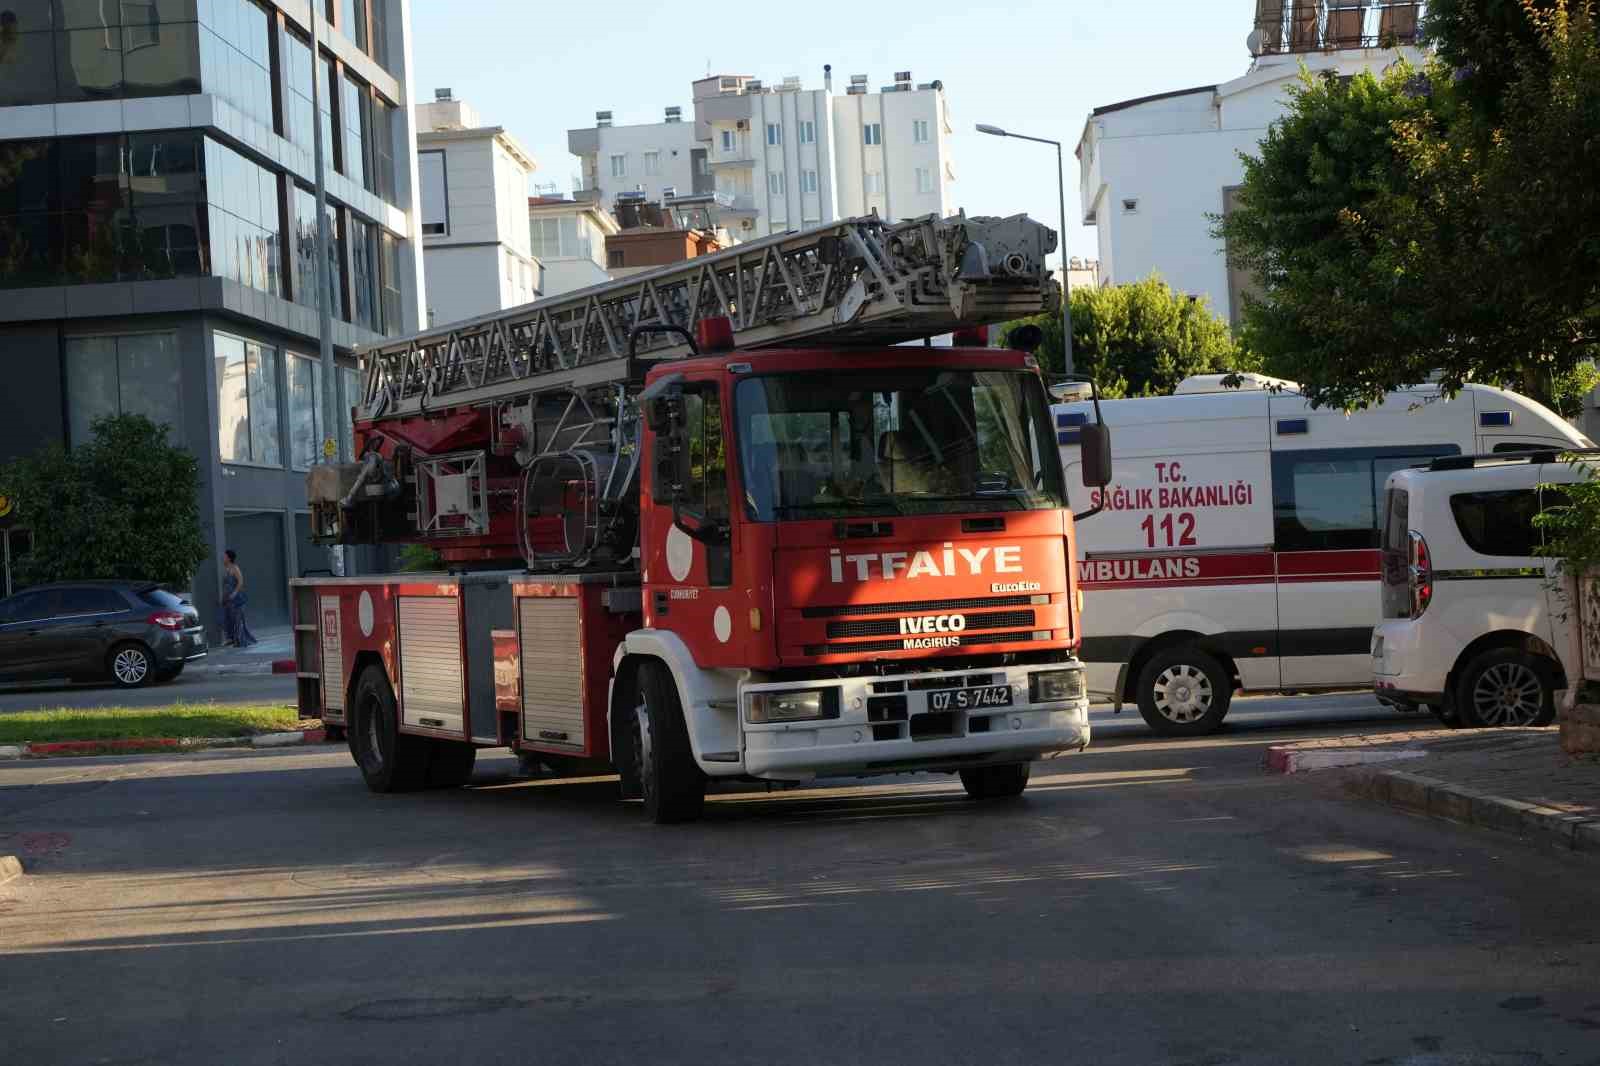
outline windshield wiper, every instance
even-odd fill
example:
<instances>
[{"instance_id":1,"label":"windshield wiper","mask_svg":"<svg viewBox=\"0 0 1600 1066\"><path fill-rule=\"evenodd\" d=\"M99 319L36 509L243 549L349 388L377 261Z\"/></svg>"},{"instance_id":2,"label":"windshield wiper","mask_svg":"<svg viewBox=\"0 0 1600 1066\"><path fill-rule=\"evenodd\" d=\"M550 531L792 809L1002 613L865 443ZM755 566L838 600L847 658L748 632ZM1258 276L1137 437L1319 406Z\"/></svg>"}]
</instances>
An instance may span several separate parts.
<instances>
[{"instance_id":1,"label":"windshield wiper","mask_svg":"<svg viewBox=\"0 0 1600 1066\"><path fill-rule=\"evenodd\" d=\"M892 513L898 513L895 497L886 496L872 499L858 499L844 498L822 501L802 501L775 505L773 509L776 514L782 515L810 511L824 511L844 509L866 509L889 508Z\"/></svg>"}]
</instances>

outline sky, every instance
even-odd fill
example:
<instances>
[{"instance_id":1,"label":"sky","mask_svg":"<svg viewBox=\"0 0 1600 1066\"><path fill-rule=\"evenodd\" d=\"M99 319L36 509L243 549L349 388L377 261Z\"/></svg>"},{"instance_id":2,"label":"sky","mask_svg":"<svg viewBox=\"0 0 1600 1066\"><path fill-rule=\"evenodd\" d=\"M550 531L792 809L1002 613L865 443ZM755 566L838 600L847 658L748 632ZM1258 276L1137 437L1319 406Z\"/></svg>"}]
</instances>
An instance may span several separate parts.
<instances>
[{"instance_id":1,"label":"sky","mask_svg":"<svg viewBox=\"0 0 1600 1066\"><path fill-rule=\"evenodd\" d=\"M413 91L421 103L445 86L476 109L485 124L503 126L533 153L540 167L533 179L568 191L580 165L566 148L566 130L593 126L596 110L613 110L616 125L660 122L664 107L678 104L692 121L691 81L708 73L753 75L771 84L799 74L806 89L822 88L823 64L832 63L835 92L842 92L851 74L866 73L874 91L908 68L917 83L942 80L953 125L954 203L970 215L1026 213L1054 227L1059 216L1054 150L1049 146L976 134L972 126L980 122L1063 142L1066 157L1068 253L1092 259L1097 252L1094 230L1082 226L1074 149L1091 110L1121 100L1229 80L1246 72L1255 0L1013 0L1003 10L955 0L924 0L916 4L870 0L809 0L805 3L615 0L593 8L573 0L413 0Z\"/></svg>"}]
</instances>

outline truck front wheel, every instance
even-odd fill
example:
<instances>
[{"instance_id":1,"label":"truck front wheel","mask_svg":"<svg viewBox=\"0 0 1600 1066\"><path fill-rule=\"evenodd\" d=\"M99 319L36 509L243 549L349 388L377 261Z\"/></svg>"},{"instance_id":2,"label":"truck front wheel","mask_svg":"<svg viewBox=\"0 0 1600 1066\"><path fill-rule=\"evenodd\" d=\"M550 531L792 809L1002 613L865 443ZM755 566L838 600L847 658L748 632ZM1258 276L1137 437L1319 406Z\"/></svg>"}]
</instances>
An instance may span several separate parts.
<instances>
[{"instance_id":1,"label":"truck front wheel","mask_svg":"<svg viewBox=\"0 0 1600 1066\"><path fill-rule=\"evenodd\" d=\"M356 686L348 732L350 750L370 790L381 793L417 790L427 784L430 750L425 739L399 733L397 705L391 686L383 670L374 664L363 671Z\"/></svg>"},{"instance_id":2,"label":"truck front wheel","mask_svg":"<svg viewBox=\"0 0 1600 1066\"><path fill-rule=\"evenodd\" d=\"M1029 763L1019 763L981 767L960 771L960 780L971 799L984 800L1017 797L1027 788L1031 771Z\"/></svg>"},{"instance_id":3,"label":"truck front wheel","mask_svg":"<svg viewBox=\"0 0 1600 1066\"><path fill-rule=\"evenodd\" d=\"M651 662L641 665L637 677L637 703L630 723L635 777L639 784L646 816L655 824L696 820L704 810L705 778L692 756L680 700L672 676L663 664Z\"/></svg>"}]
</instances>

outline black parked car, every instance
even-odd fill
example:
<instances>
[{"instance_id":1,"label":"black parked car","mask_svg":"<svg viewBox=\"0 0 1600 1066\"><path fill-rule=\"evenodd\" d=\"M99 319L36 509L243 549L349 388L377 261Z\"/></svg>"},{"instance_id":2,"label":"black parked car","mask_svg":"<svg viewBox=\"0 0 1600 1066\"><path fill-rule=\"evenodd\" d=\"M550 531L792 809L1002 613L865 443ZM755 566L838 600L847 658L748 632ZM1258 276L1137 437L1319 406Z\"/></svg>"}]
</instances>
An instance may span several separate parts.
<instances>
[{"instance_id":1,"label":"black parked car","mask_svg":"<svg viewBox=\"0 0 1600 1066\"><path fill-rule=\"evenodd\" d=\"M177 596L150 582L96 581L35 586L0 601L0 681L65 678L77 680L110 680L121 688L174 680L187 663L207 655L207 641L196 609Z\"/></svg>"}]
</instances>

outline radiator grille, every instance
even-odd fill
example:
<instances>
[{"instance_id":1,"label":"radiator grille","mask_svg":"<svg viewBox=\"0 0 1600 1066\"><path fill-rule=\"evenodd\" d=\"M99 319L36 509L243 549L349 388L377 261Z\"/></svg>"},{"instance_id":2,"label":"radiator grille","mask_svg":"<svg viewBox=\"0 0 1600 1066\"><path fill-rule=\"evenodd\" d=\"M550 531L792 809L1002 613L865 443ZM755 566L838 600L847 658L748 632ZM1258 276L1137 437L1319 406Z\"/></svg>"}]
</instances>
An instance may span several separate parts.
<instances>
[{"instance_id":1,"label":"radiator grille","mask_svg":"<svg viewBox=\"0 0 1600 1066\"><path fill-rule=\"evenodd\" d=\"M519 618L523 713L522 737L526 743L581 748L585 746L578 600L574 598L528 597L520 600Z\"/></svg>"},{"instance_id":2,"label":"radiator grille","mask_svg":"<svg viewBox=\"0 0 1600 1066\"><path fill-rule=\"evenodd\" d=\"M807 656L815 656L904 650L904 641L918 638L907 636L891 640L832 643L805 645L802 653ZM979 645L1048 640L1050 636L1049 630L1028 632L1006 632L967 634L959 634L961 649Z\"/></svg>"},{"instance_id":3,"label":"radiator grille","mask_svg":"<svg viewBox=\"0 0 1600 1066\"><path fill-rule=\"evenodd\" d=\"M805 618L830 618L869 615L925 613L941 613L964 610L1031 605L1036 598L1031 595L981 597L941 600L930 600L875 604L853 604L802 608L801 615Z\"/></svg>"},{"instance_id":4,"label":"radiator grille","mask_svg":"<svg viewBox=\"0 0 1600 1066\"><path fill-rule=\"evenodd\" d=\"M827 626L825 635L829 638L900 635L900 618L862 621L831 622ZM966 616L966 631L1009 628L1032 628L1036 614L1031 610L990 613Z\"/></svg>"}]
</instances>

